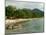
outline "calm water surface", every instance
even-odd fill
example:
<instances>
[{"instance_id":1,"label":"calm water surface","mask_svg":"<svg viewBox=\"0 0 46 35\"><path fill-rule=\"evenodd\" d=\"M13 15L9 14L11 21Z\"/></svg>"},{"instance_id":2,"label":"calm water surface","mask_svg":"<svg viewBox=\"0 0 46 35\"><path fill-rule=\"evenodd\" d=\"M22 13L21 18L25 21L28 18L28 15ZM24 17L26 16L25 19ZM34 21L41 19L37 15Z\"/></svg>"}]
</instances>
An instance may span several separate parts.
<instances>
[{"instance_id":1,"label":"calm water surface","mask_svg":"<svg viewBox=\"0 0 46 35\"><path fill-rule=\"evenodd\" d=\"M44 26L44 19L42 18L33 18L33 19L27 22L23 23L24 25L22 30L20 30L22 31L18 33L25 33L23 32L28 33L38 33L36 32L41 33L45 30L42 29L44 29L43 24ZM7 34L10 33L17 33L15 32L6 32L6 35L15 35L13 34Z\"/></svg>"}]
</instances>

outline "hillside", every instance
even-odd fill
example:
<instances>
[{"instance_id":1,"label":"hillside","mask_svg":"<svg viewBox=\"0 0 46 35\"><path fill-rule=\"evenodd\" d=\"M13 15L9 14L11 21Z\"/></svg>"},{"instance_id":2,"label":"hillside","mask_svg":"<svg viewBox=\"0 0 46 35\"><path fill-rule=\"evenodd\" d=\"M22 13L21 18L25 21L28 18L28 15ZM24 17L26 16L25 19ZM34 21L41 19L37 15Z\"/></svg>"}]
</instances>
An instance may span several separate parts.
<instances>
[{"instance_id":1,"label":"hillside","mask_svg":"<svg viewBox=\"0 0 46 35\"><path fill-rule=\"evenodd\" d=\"M7 18L11 18L12 16L12 20L14 17L14 19L19 18L39 18L44 16L44 12L38 9L33 9L33 10L25 8L21 9L16 9L16 7L9 6L4 9L6 9L5 13L6 11L5 16L6 14Z\"/></svg>"}]
</instances>

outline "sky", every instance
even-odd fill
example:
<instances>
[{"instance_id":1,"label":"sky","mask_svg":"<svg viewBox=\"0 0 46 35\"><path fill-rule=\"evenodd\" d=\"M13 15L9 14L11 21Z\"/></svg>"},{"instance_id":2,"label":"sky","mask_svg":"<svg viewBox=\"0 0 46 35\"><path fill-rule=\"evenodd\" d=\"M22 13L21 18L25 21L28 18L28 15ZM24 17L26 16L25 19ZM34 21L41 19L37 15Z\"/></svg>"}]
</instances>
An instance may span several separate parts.
<instances>
[{"instance_id":1,"label":"sky","mask_svg":"<svg viewBox=\"0 0 46 35\"><path fill-rule=\"evenodd\" d=\"M33 2L26 2L20 1L10 0L6 0L6 6L10 5L15 6L16 6L17 10L18 8L22 9L23 8L34 9L36 8L42 10L43 12L44 4L43 3Z\"/></svg>"}]
</instances>

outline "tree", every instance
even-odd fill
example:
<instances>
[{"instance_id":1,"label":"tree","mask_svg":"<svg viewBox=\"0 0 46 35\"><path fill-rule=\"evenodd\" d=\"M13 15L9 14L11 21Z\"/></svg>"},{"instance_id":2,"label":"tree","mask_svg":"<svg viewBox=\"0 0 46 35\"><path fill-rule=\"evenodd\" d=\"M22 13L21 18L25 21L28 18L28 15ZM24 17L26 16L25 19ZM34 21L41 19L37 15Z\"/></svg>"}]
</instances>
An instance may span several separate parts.
<instances>
[{"instance_id":1,"label":"tree","mask_svg":"<svg viewBox=\"0 0 46 35\"><path fill-rule=\"evenodd\" d=\"M16 7L10 6L9 6L4 9L6 9L5 14L5 15L9 17L13 17L16 10Z\"/></svg>"}]
</instances>

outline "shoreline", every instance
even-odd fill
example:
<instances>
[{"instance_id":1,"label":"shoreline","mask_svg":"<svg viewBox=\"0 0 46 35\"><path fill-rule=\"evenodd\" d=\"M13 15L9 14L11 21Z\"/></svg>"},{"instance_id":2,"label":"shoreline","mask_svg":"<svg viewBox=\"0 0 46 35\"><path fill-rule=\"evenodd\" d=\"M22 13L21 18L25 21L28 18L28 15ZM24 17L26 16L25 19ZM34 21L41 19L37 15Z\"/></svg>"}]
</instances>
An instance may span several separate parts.
<instances>
[{"instance_id":1,"label":"shoreline","mask_svg":"<svg viewBox=\"0 0 46 35\"><path fill-rule=\"evenodd\" d=\"M15 20L11 19L6 19L5 23L6 21L6 24L13 23L15 23L24 21L33 20L31 19L13 19Z\"/></svg>"},{"instance_id":2,"label":"shoreline","mask_svg":"<svg viewBox=\"0 0 46 35\"><path fill-rule=\"evenodd\" d=\"M16 23L16 22L28 21L29 20L37 19L37 18L28 18L28 19L7 19L5 20L6 23L10 22L10 23ZM39 18L38 19L39 19Z\"/></svg>"}]
</instances>

